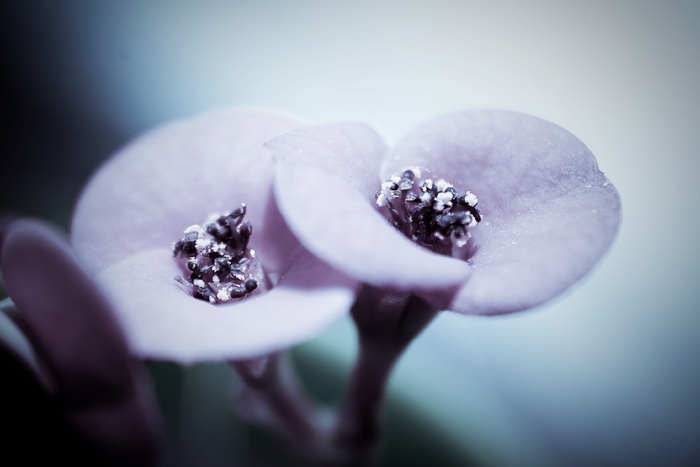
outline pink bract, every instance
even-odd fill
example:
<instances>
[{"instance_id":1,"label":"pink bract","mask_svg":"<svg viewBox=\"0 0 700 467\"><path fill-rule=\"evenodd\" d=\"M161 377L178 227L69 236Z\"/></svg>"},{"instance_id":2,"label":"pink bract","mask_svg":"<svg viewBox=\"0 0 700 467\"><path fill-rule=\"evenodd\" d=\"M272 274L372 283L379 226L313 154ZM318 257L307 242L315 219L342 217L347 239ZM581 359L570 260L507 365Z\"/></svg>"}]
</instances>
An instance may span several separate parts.
<instances>
[{"instance_id":1,"label":"pink bract","mask_svg":"<svg viewBox=\"0 0 700 467\"><path fill-rule=\"evenodd\" d=\"M66 418L82 439L102 456L131 465L155 465L161 442L161 423L154 398L142 369L130 358L127 345L110 304L77 263L64 237L54 228L44 223L32 220L18 220L7 225L4 231L0 264L7 290L17 310L15 318L25 332L47 375L48 387L64 411Z\"/></svg>"},{"instance_id":2,"label":"pink bract","mask_svg":"<svg viewBox=\"0 0 700 467\"><path fill-rule=\"evenodd\" d=\"M114 303L132 348L141 356L185 362L249 359L281 350L311 337L347 312L352 302L354 282L337 273L308 253L289 231L279 213L270 187L274 171L270 155L263 147L264 141L301 126L296 120L261 111L224 110L167 125L149 133L127 146L106 163L89 183L78 204L73 220L72 239L79 258ZM192 298L173 278L184 273L172 254L173 243L182 238L183 230L193 224L203 224L211 214L230 212L244 202L247 206L246 218L254 225L250 245L257 253L265 270L280 281L269 292L224 305L214 305Z\"/></svg>"},{"instance_id":3,"label":"pink bract","mask_svg":"<svg viewBox=\"0 0 700 467\"><path fill-rule=\"evenodd\" d=\"M579 139L557 125L529 115L504 111L475 111L450 114L427 123L411 132L390 152L373 129L357 124L340 124L301 129L279 137L266 144L277 162L275 187L280 209L292 231L310 251L340 270L364 282L387 289L413 291L437 307L467 314L504 314L528 309L550 300L578 281L595 265L612 243L620 221L620 199L614 187L599 169L594 155ZM391 226L374 202L381 183L408 168L417 166L433 180L445 179L462 192L469 190L477 195L484 220L472 230L467 261L440 255L411 242Z\"/></svg>"}]
</instances>

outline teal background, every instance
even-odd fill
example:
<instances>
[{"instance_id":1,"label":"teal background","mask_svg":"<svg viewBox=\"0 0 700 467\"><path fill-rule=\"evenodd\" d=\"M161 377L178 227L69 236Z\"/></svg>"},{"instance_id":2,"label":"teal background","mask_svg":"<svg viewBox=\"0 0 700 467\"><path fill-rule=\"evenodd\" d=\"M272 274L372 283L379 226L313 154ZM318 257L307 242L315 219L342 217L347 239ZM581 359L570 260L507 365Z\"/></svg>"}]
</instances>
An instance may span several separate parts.
<instances>
[{"instance_id":1,"label":"teal background","mask_svg":"<svg viewBox=\"0 0 700 467\"><path fill-rule=\"evenodd\" d=\"M229 1L44 1L2 2L0 16L5 63L0 207L53 220L67 227L73 204L90 173L114 150L141 132L162 122L217 107L236 105L264 106L288 110L318 122L360 120L375 126L391 144L416 125L449 111L487 107L527 112L560 124L583 140L597 156L601 168L617 187L623 200L623 223L615 244L590 276L566 294L537 310L501 318L481 319L443 313L410 349L392 379L390 399L419 413L427 427L437 426L454 459L475 459L481 465L583 466L588 465L691 465L700 461L699 268L698 236L699 162L696 142L700 120L700 10L695 2L413 1ZM355 349L350 322L344 320L299 349L299 360L338 370L328 382L342 378ZM165 399L168 393L167 367L155 365L154 374ZM195 396L211 388L194 376ZM195 418L193 428L205 426L211 417ZM215 371L212 386L227 378ZM390 421L389 430L398 430L401 424ZM226 453L217 458L226 465Z\"/></svg>"}]
</instances>

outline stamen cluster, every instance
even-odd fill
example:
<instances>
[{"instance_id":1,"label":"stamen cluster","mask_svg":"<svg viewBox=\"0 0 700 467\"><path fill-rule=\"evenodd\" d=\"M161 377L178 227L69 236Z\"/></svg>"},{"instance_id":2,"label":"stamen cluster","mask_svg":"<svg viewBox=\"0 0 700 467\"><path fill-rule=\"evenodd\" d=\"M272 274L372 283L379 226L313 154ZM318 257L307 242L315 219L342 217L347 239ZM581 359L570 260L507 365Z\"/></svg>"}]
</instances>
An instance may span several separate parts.
<instances>
[{"instance_id":1,"label":"stamen cluster","mask_svg":"<svg viewBox=\"0 0 700 467\"><path fill-rule=\"evenodd\" d=\"M184 231L184 237L173 245L174 256L187 259L186 266L190 273L187 280L178 275L175 279L186 287L193 297L213 303L223 303L244 297L258 288L258 281L262 276L261 269L257 262L254 250L247 248L252 234L252 225L247 221L243 221L246 211L246 204L242 205L227 215L220 215L202 227L193 224Z\"/></svg>"},{"instance_id":2,"label":"stamen cluster","mask_svg":"<svg viewBox=\"0 0 700 467\"><path fill-rule=\"evenodd\" d=\"M469 229L475 226L483 219L476 207L479 199L469 191L460 195L453 185L442 179L435 182L431 179L425 179L415 190L416 180L420 178L421 173L419 169L413 168L404 171L400 176L395 175L381 185L381 190L376 197L376 202L379 207L386 207L391 215L391 221L394 226L412 240L437 252L445 254L453 254L453 246L460 248L467 244L470 234Z\"/></svg>"}]
</instances>

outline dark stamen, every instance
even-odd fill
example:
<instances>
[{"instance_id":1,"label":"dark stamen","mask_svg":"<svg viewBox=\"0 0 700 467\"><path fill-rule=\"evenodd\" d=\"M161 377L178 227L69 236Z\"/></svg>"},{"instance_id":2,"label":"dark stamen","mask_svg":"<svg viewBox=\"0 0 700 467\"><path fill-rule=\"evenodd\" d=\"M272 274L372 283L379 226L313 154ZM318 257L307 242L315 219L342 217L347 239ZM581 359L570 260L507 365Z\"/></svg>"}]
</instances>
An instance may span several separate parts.
<instances>
[{"instance_id":1,"label":"dark stamen","mask_svg":"<svg viewBox=\"0 0 700 467\"><path fill-rule=\"evenodd\" d=\"M190 271L188 280L176 275L175 280L182 284L193 297L212 303L224 303L234 299L246 297L258 288L259 281L264 279L261 268L256 259L254 251L248 248L252 233L252 224L243 220L246 213L246 204L242 204L227 215L218 216L215 220L202 227L194 225L185 230L183 239L174 243L173 252L175 257L187 258L184 266Z\"/></svg>"},{"instance_id":2,"label":"dark stamen","mask_svg":"<svg viewBox=\"0 0 700 467\"><path fill-rule=\"evenodd\" d=\"M482 219L480 212L476 209L477 197L469 191L460 195L455 187L443 180L434 181L426 178L419 186L415 186L420 176L420 171L407 169L399 176L393 176L381 185L381 189L376 198L377 205L388 210L392 224L410 239L437 252L459 256L456 251L465 245L470 237L469 229L477 225Z\"/></svg>"}]
</instances>

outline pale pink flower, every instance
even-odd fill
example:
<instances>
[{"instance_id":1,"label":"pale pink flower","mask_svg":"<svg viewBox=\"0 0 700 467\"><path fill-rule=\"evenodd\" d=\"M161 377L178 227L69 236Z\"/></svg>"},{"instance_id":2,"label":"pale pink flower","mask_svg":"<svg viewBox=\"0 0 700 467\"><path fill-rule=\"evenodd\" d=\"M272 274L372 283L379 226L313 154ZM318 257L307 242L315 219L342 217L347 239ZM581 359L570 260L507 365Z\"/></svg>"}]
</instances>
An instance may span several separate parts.
<instances>
[{"instance_id":1,"label":"pale pink flower","mask_svg":"<svg viewBox=\"0 0 700 467\"><path fill-rule=\"evenodd\" d=\"M614 187L601 172L591 151L574 135L554 124L525 114L502 111L457 112L432 121L412 131L390 152L376 132L361 124L336 124L301 129L276 138L266 145L277 161L275 189L280 209L292 231L309 250L328 263L359 280L387 290L412 291L437 308L468 314L504 314L528 309L552 299L582 278L609 248L620 222L620 199ZM391 225L388 208L377 205L377 193L383 190L391 199L392 191L381 184L411 167L422 173L422 178L450 182L462 196L468 191L477 196L482 222L469 228L470 237L458 258L442 255L413 242Z\"/></svg>"},{"instance_id":2,"label":"pale pink flower","mask_svg":"<svg viewBox=\"0 0 700 467\"><path fill-rule=\"evenodd\" d=\"M271 189L274 170L270 155L263 147L264 141L301 126L299 122L269 113L233 110L216 112L164 126L143 136L120 151L97 172L80 198L72 223L72 239L79 258L114 303L131 346L140 356L185 362L248 359L278 351L310 338L347 312L353 300L353 283L310 255L288 230L277 209ZM173 253L173 244L183 238L183 231L193 224L203 224L213 214L229 213L243 203L247 206L246 219L254 226L249 245L255 252L265 274L275 285L271 290L228 303L215 305L193 298L174 277L185 275L186 271Z\"/></svg>"}]
</instances>

